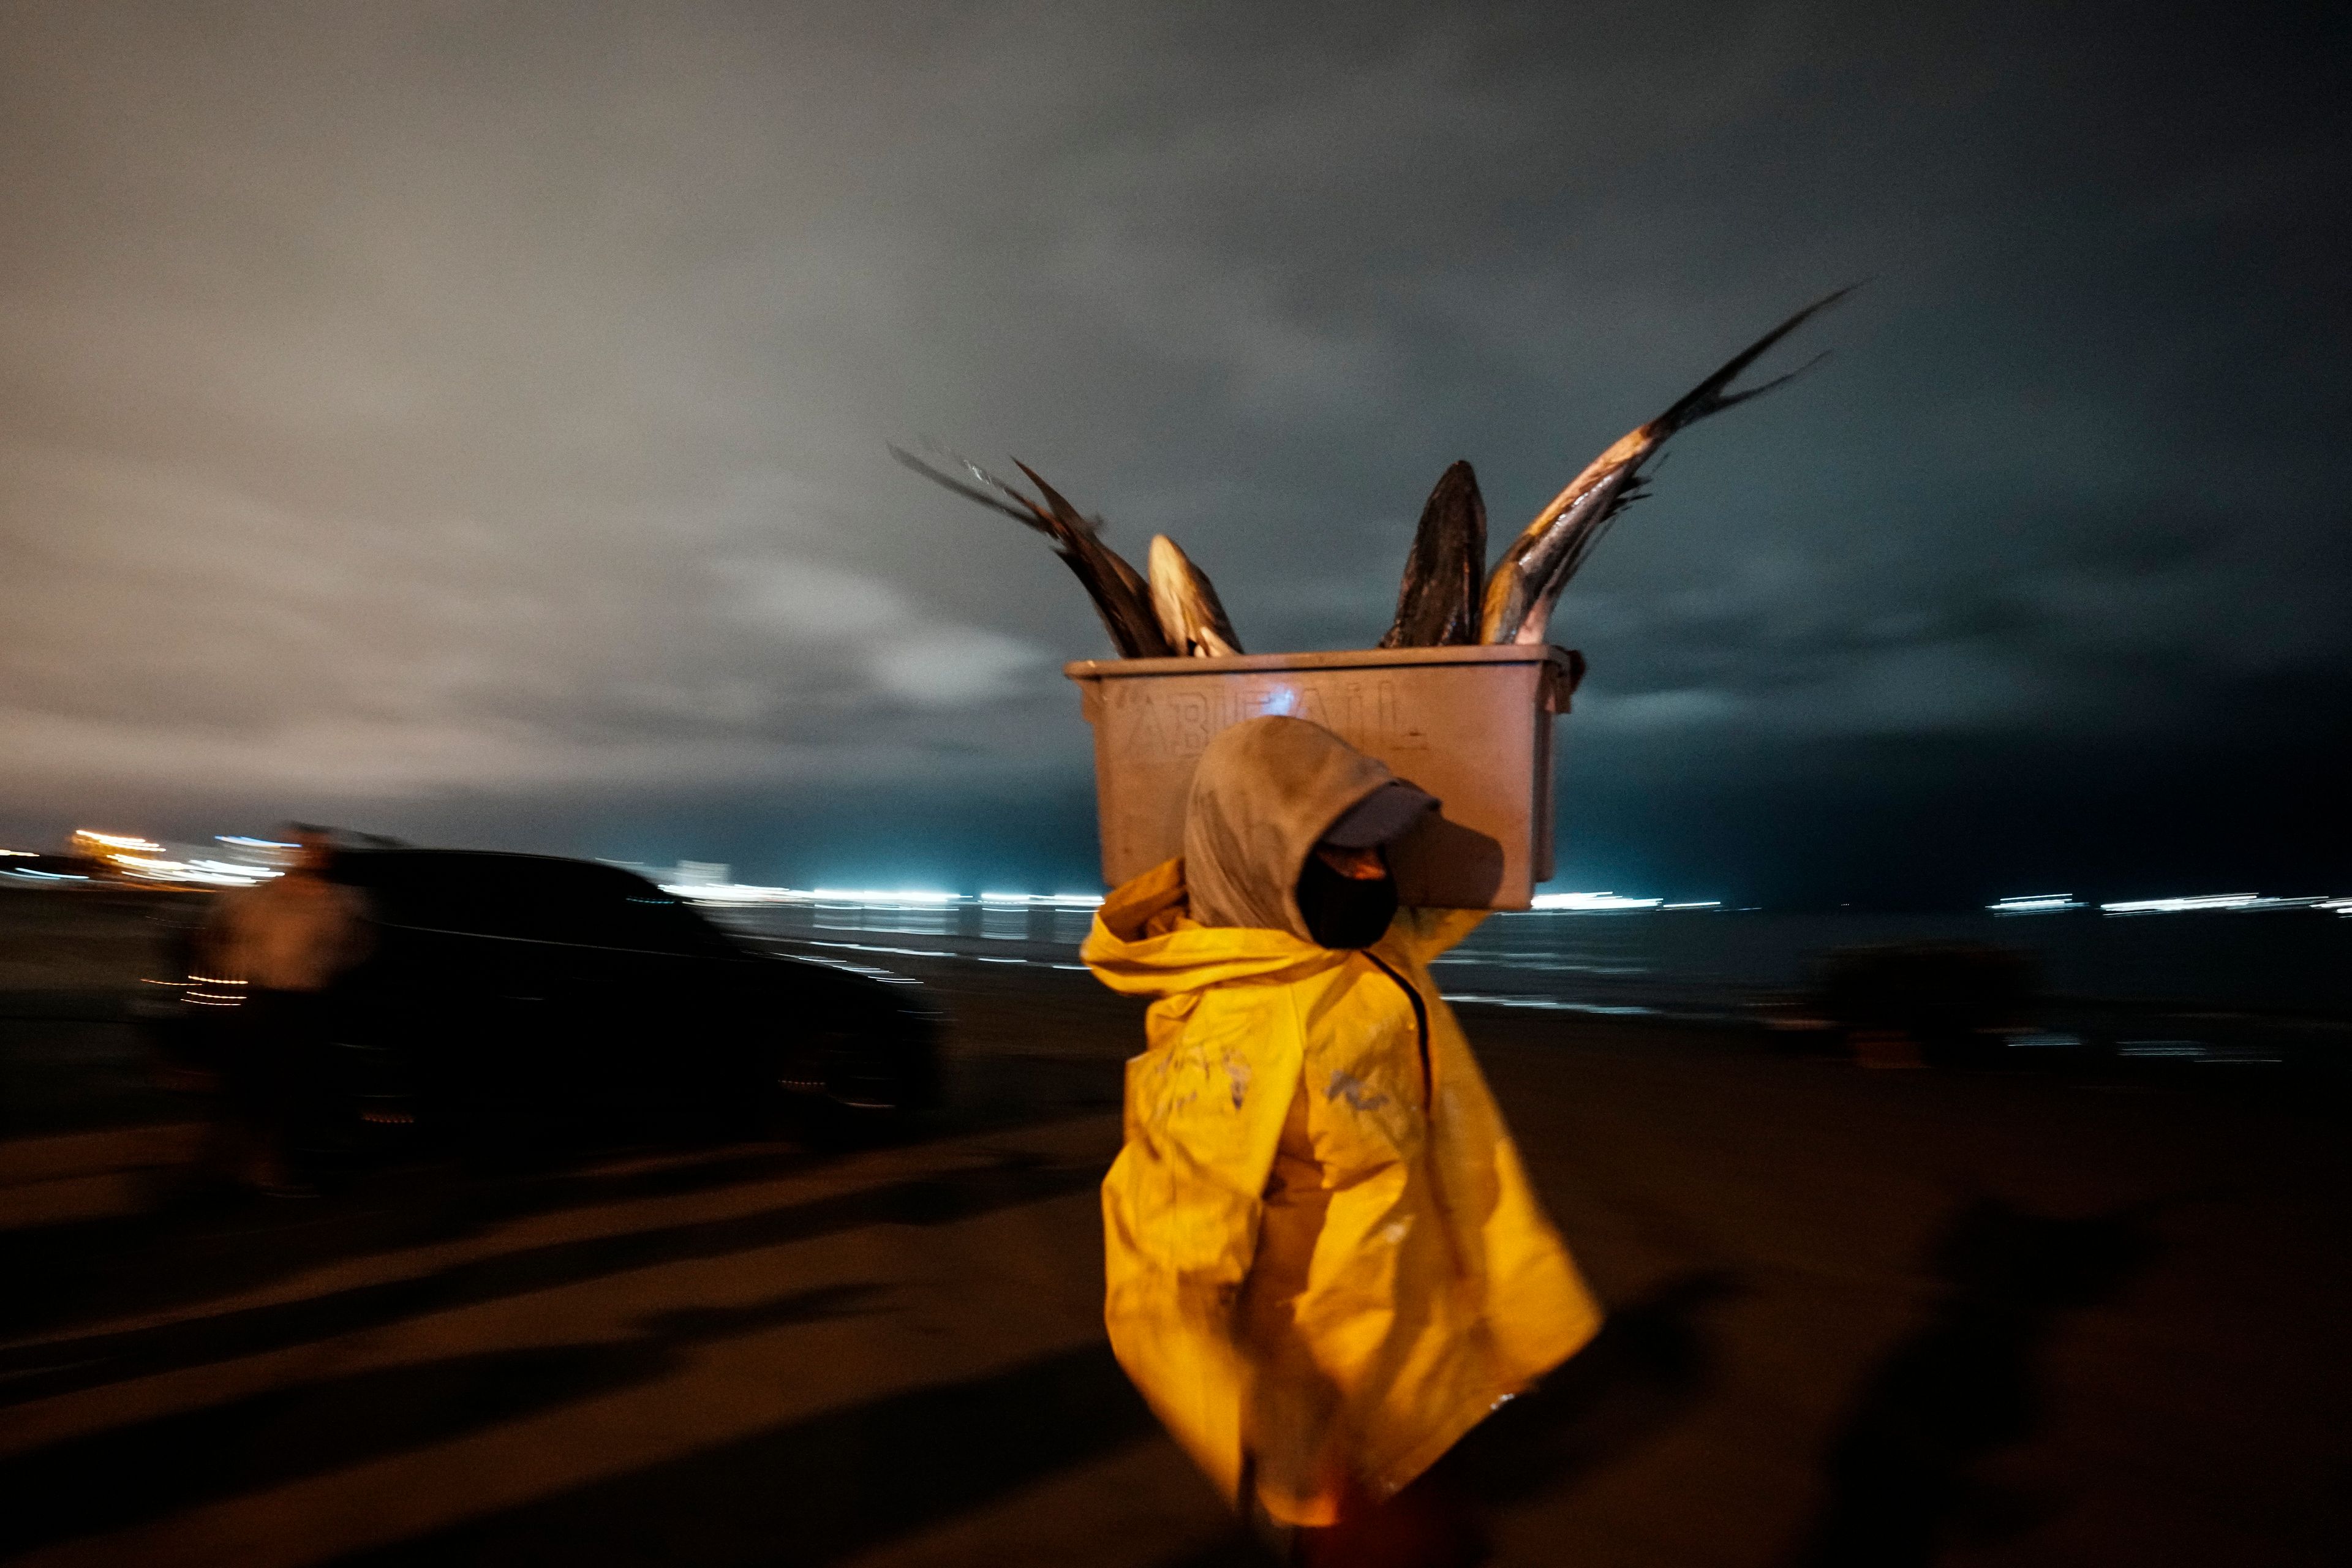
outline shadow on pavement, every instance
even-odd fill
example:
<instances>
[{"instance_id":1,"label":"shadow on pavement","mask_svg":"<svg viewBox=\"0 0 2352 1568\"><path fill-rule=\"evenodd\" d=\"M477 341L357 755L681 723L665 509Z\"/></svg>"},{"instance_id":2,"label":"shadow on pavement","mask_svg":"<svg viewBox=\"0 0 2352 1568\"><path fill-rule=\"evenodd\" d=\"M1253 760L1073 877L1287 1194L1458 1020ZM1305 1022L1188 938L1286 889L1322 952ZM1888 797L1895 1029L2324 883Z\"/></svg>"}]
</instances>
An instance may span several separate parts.
<instances>
[{"instance_id":1,"label":"shadow on pavement","mask_svg":"<svg viewBox=\"0 0 2352 1568\"><path fill-rule=\"evenodd\" d=\"M1981 1198L1953 1217L1931 1253L1930 1264L1946 1288L1928 1321L1895 1346L1865 1380L1856 1405L1832 1440L1824 1463L1828 1499L1789 1562L1796 1568L1907 1568L1930 1563L1951 1542L1996 1542L2021 1534L2047 1517L2048 1504L1979 1483L1969 1473L1980 1460L2034 1434L2044 1419L2042 1361L2045 1345L2063 1314L2113 1300L2156 1256L2147 1205L2084 1220L2042 1218L1992 1198Z\"/></svg>"},{"instance_id":2,"label":"shadow on pavement","mask_svg":"<svg viewBox=\"0 0 2352 1568\"><path fill-rule=\"evenodd\" d=\"M395 1323L405 1319L684 1260L719 1258L873 1225L940 1226L1090 1188L1100 1179L1100 1170L1005 1154L988 1166L912 1178L735 1216L546 1244L456 1263L420 1276L348 1288L301 1300L230 1310L157 1326L45 1342L0 1351L0 1406L172 1370L230 1360Z\"/></svg>"},{"instance_id":3,"label":"shadow on pavement","mask_svg":"<svg viewBox=\"0 0 2352 1568\"><path fill-rule=\"evenodd\" d=\"M1711 1269L1681 1276L1629 1306L1613 1310L1592 1342L1532 1391L1499 1409L1464 1438L1432 1471L1432 1480L1490 1504L1509 1503L1575 1480L1675 1424L1702 1400L1716 1379L1716 1356L1700 1320L1705 1310L1738 1293L1730 1273Z\"/></svg>"},{"instance_id":4,"label":"shadow on pavement","mask_svg":"<svg viewBox=\"0 0 2352 1568\"><path fill-rule=\"evenodd\" d=\"M751 1563L787 1565L831 1563L977 1509L1045 1476L1152 1435L1157 1426L1104 1344L1097 1343L1033 1360L972 1379L917 1388L842 1410L821 1413L753 1436L338 1561L351 1568L561 1562L568 1568L658 1563L679 1568Z\"/></svg>"},{"instance_id":5,"label":"shadow on pavement","mask_svg":"<svg viewBox=\"0 0 2352 1568\"><path fill-rule=\"evenodd\" d=\"M152 1211L0 1233L0 1273L20 1283L0 1305L0 1332L23 1335L100 1311L155 1311L265 1286L282 1275L357 1257L466 1239L511 1221L612 1203L683 1194L794 1174L823 1163L817 1152L781 1148L740 1152L626 1171L561 1169L487 1180L448 1165L411 1167L372 1173L320 1199L293 1203L197 1187L182 1173L157 1173L154 1180L180 1184Z\"/></svg>"},{"instance_id":6,"label":"shadow on pavement","mask_svg":"<svg viewBox=\"0 0 2352 1568\"><path fill-rule=\"evenodd\" d=\"M717 1190L820 1168L844 1150L904 1147L1032 1126L1100 1111L1100 1080L1110 1079L1114 1107L1118 1064L992 1061L954 1067L965 1084L956 1104L938 1113L824 1145L698 1150L691 1142L634 1150L671 1159L621 1171L579 1167L634 1152L625 1147L585 1148L530 1169L485 1174L448 1161L363 1172L319 1199L292 1203L198 1188L186 1173L155 1173L167 1195L149 1212L0 1232L0 1276L13 1284L0 1298L0 1335L26 1335L100 1314L157 1311L262 1287L286 1275L354 1258L461 1240L519 1219L604 1205Z\"/></svg>"},{"instance_id":7,"label":"shadow on pavement","mask_svg":"<svg viewBox=\"0 0 2352 1568\"><path fill-rule=\"evenodd\" d=\"M692 1347L784 1324L864 1313L878 1287L849 1284L815 1289L747 1307L667 1312L646 1321L642 1335L616 1342L488 1352L392 1366L277 1388L208 1407L180 1412L50 1444L0 1461L0 1494L15 1500L0 1515L0 1557L79 1536L126 1528L206 1503L461 1437L472 1432L658 1379L680 1366Z\"/></svg>"}]
</instances>

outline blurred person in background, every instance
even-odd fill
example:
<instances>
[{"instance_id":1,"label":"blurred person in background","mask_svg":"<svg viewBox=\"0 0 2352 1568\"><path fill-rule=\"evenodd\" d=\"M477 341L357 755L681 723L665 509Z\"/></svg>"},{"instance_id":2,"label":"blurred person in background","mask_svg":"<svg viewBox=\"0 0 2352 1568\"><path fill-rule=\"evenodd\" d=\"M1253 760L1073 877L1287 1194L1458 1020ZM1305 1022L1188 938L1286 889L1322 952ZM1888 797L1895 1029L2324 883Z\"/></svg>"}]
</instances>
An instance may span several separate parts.
<instances>
[{"instance_id":1,"label":"blurred person in background","mask_svg":"<svg viewBox=\"0 0 2352 1568\"><path fill-rule=\"evenodd\" d=\"M1541 1208L1458 1025L1429 978L1427 963L1477 926L1485 911L1401 910L1384 850L1436 803L1318 724L1266 716L1222 731L1202 752L1188 801L1183 855L1120 887L1105 902L1081 955L1112 990L1150 997L1147 1051L1128 1064L1124 1146L1104 1185L1109 1339L1155 1413L1223 1491L1298 1563L1454 1565L1485 1560L1484 1531L1468 1509L1416 1479L1492 1409L1575 1352L1598 1331L1601 1312Z\"/></svg>"},{"instance_id":2,"label":"blurred person in background","mask_svg":"<svg viewBox=\"0 0 2352 1568\"><path fill-rule=\"evenodd\" d=\"M223 896L205 931L203 950L214 973L242 987L243 1000L226 1035L221 1077L223 1105L210 1163L220 1176L268 1194L296 1196L314 1190L301 1163L318 1127L329 1021L327 992L338 978L365 956L371 945L365 902L357 890L331 879L333 845L327 830L297 824L288 833L296 847L283 875Z\"/></svg>"}]
</instances>

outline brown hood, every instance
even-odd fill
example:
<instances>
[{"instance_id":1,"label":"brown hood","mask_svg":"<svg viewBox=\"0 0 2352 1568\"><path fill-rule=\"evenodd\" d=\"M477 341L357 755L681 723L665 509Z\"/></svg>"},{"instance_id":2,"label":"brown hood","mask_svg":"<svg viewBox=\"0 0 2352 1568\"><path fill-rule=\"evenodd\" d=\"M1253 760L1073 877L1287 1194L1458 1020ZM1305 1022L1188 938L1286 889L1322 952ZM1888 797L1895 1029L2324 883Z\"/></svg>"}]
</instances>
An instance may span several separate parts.
<instances>
[{"instance_id":1,"label":"brown hood","mask_svg":"<svg viewBox=\"0 0 2352 1568\"><path fill-rule=\"evenodd\" d=\"M1204 926L1276 930L1312 942L1296 899L1297 884L1312 847L1339 816L1395 777L1385 765L1358 752L1328 730L1304 720L1267 715L1231 726L1209 741L1194 774L1187 805L1183 875L1189 892L1191 919Z\"/></svg>"}]
</instances>

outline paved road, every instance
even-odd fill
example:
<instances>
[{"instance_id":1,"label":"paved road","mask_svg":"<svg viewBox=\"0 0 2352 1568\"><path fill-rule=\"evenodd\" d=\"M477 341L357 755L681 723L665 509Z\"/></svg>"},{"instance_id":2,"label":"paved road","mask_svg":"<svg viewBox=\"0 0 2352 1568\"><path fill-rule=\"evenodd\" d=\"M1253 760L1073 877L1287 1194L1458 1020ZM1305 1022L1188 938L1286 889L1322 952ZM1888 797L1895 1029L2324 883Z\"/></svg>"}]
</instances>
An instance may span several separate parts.
<instances>
[{"instance_id":1,"label":"paved road","mask_svg":"<svg viewBox=\"0 0 2352 1568\"><path fill-rule=\"evenodd\" d=\"M0 1143L0 1555L46 1563L565 1563L1207 1565L1255 1559L1134 1397L1101 1342L1095 1185L1117 1144L1118 1065L1138 1029L1132 1008L1064 971L908 963L956 1013L953 1110L899 1145L834 1154L769 1145L639 1152L496 1181L435 1165L381 1173L325 1200L149 1213L189 1134L168 1124ZM1560 1224L1614 1311L1605 1337L1539 1394L1508 1406L1448 1462L1492 1515L1504 1563L2341 1563L2352 1542L2352 1362L2339 1345L2352 1284L2344 1226L2352 1181L2334 1109L2049 1080L1864 1070L1765 1054L1751 1041L1475 1008L1465 1015Z\"/></svg>"}]
</instances>

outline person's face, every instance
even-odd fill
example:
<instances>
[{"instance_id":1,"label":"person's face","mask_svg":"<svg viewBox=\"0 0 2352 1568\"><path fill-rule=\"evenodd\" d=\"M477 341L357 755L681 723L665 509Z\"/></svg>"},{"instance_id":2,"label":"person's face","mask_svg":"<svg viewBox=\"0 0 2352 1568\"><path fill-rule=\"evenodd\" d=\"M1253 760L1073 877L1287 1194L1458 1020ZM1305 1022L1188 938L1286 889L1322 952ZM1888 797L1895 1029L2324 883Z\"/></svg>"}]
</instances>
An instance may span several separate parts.
<instances>
[{"instance_id":1,"label":"person's face","mask_svg":"<svg viewBox=\"0 0 2352 1568\"><path fill-rule=\"evenodd\" d=\"M299 835L296 841L299 847L294 858L294 868L301 872L316 875L323 873L332 861L332 848L331 841L322 835Z\"/></svg>"},{"instance_id":2,"label":"person's face","mask_svg":"<svg viewBox=\"0 0 2352 1568\"><path fill-rule=\"evenodd\" d=\"M1318 845L1305 864L1296 895L1310 938L1324 948L1360 950L1372 945L1383 935L1398 910L1398 894L1381 849L1344 849Z\"/></svg>"},{"instance_id":3,"label":"person's face","mask_svg":"<svg viewBox=\"0 0 2352 1568\"><path fill-rule=\"evenodd\" d=\"M1361 881L1376 880L1388 875L1383 852L1380 847L1358 849L1342 848L1318 844L1312 852L1323 864L1349 880Z\"/></svg>"}]
</instances>

